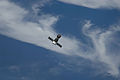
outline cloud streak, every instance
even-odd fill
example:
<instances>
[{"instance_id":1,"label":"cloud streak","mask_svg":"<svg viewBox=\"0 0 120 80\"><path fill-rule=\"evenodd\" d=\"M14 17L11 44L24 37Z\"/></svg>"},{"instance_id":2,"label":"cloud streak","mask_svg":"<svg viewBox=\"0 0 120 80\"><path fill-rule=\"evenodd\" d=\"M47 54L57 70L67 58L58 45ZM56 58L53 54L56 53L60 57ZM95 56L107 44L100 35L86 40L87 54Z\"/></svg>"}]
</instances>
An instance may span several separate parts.
<instances>
[{"instance_id":1,"label":"cloud streak","mask_svg":"<svg viewBox=\"0 0 120 80\"><path fill-rule=\"evenodd\" d=\"M120 63L119 59L120 55L118 54L117 53L114 57L113 54L115 53L111 53L110 50L109 45L110 47L110 42L114 42L115 41L108 38L112 38L115 33L119 31L120 31L120 26L118 25L117 27L113 26L109 29L105 31L103 31L99 29L91 29L93 25L90 21L86 21L84 25L82 30L84 35L92 42L93 46L93 47L90 46L86 44L84 44L76 39L71 37L63 36L62 37L60 40L60 42L63 46L63 48L60 48L52 45L50 41L46 38L48 38L48 36L54 37L58 34L54 29L54 27L59 18L58 16L53 16L49 14L44 15L46 14L40 16L38 22L34 22L26 20L25 18L28 14L29 16L29 11L22 8L13 3L6 0L0 0L0 34L13 38L18 40L32 44L60 53L67 55L76 55L90 60L94 62L101 62L106 65L105 67L108 69L103 71L107 72L110 73L110 74L115 76L119 75L119 69ZM86 49L88 50L84 50L84 48ZM88 42L88 43L92 44L89 42Z\"/></svg>"},{"instance_id":2,"label":"cloud streak","mask_svg":"<svg viewBox=\"0 0 120 80\"><path fill-rule=\"evenodd\" d=\"M83 28L84 34L90 38L93 44L94 54L96 57L93 58L97 58L92 60L97 60L106 64L107 64L108 69L108 73L112 74L113 75L118 75L119 73L119 69L120 63L119 59L120 55L118 54L114 56L112 55L116 54L113 52L116 50L113 50L112 54L110 51L111 48L109 47L113 45L109 45L112 44L114 41L115 43L115 39L116 39L115 37L113 41L112 41L109 39L114 37L113 34L114 34L119 31L120 31L120 26L111 26L110 29L106 30L108 31L103 31L99 29L93 30L89 30L92 25L89 20L88 22L87 20L87 22L84 26ZM116 44L117 43L120 43L118 42L116 40ZM118 53L120 53L119 50Z\"/></svg>"},{"instance_id":3,"label":"cloud streak","mask_svg":"<svg viewBox=\"0 0 120 80\"><path fill-rule=\"evenodd\" d=\"M47 36L56 37L56 33L57 34L53 28L55 23L56 23L59 18L60 17L49 15L50 14L45 15L41 15L39 18L38 23L36 22L27 21L24 19L29 13L30 12L18 6L11 2L5 1L0 1L0 11L1 9L0 18L0 33L4 35L8 36L15 39L30 43L35 44L35 45L43 47L54 51L61 52L65 54L67 54L67 51L72 50L74 51L74 47L75 48L79 47L77 45L77 41L73 39L68 38L63 36L61 40L64 40L59 42L64 45L63 49L61 49L57 47L52 45L51 43L47 38L49 37ZM65 43L62 43L63 42ZM71 47L68 47L69 46Z\"/></svg>"},{"instance_id":4,"label":"cloud streak","mask_svg":"<svg viewBox=\"0 0 120 80\"><path fill-rule=\"evenodd\" d=\"M98 8L109 8L107 9L115 8L120 9L120 1L118 0L98 0L100 1L96 0L58 0L65 3L67 3L72 4L80 6L82 6L95 9Z\"/></svg>"}]
</instances>

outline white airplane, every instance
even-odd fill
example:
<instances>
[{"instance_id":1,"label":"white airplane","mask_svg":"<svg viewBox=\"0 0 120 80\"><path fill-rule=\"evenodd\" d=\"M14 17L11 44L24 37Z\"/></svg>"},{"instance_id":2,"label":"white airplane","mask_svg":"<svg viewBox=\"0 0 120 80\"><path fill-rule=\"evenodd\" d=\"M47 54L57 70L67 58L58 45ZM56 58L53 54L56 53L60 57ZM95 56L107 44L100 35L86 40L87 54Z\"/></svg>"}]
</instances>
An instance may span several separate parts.
<instances>
[{"instance_id":1,"label":"white airplane","mask_svg":"<svg viewBox=\"0 0 120 80\"><path fill-rule=\"evenodd\" d=\"M59 38L60 40L61 35L59 33L55 39L53 39L50 37L48 37L49 41L50 39L54 45L58 45L61 49L62 47L62 45L58 43Z\"/></svg>"}]
</instances>

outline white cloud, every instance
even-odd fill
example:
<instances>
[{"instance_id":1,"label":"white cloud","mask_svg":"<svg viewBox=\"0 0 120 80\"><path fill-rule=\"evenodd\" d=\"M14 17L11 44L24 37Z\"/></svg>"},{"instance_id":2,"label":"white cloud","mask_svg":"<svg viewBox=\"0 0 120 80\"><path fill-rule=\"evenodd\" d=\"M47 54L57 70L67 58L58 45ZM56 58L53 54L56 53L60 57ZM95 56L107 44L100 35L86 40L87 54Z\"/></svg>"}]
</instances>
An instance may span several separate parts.
<instances>
[{"instance_id":1,"label":"white cloud","mask_svg":"<svg viewBox=\"0 0 120 80\"><path fill-rule=\"evenodd\" d=\"M94 51L94 55L97 57L91 57L95 59L92 60L97 60L104 63L104 65L105 63L107 68L108 66L108 71L107 69L108 73L109 73L115 76L117 76L119 73L120 60L119 62L120 55L119 54L115 55L114 55L115 53L112 53L108 50L110 50L110 43L111 45L114 41L115 43L116 38L112 35L115 33L119 31L120 31L120 26L118 25L117 27L115 26L110 27L110 29L106 31L103 31L99 29L97 30L89 30L89 28L93 25L89 22L91 21L87 21L83 28L83 30L84 34L90 38L93 44L94 48L93 47ZM112 38L114 37L114 40L112 41L109 39ZM118 41L117 43L119 43ZM112 51L114 52L114 50ZM118 53L120 53L119 51Z\"/></svg>"},{"instance_id":2,"label":"white cloud","mask_svg":"<svg viewBox=\"0 0 120 80\"><path fill-rule=\"evenodd\" d=\"M33 4L32 9L34 12L36 16L39 12L40 10L41 12L41 10L46 4L51 2L51 0L42 0L40 1L36 4L37 3Z\"/></svg>"},{"instance_id":3,"label":"white cloud","mask_svg":"<svg viewBox=\"0 0 120 80\"><path fill-rule=\"evenodd\" d=\"M93 9L100 8L116 8L120 9L120 1L118 0L58 0L61 1L65 3L74 4L75 5L82 6L90 8L95 8Z\"/></svg>"},{"instance_id":4,"label":"white cloud","mask_svg":"<svg viewBox=\"0 0 120 80\"><path fill-rule=\"evenodd\" d=\"M109 52L109 48L108 45L109 45L111 41L107 39L114 37L111 35L113 34L117 31L120 31L120 26L114 27L114 26L109 29L110 30L104 31L104 32L99 29L97 30L93 30L89 29L94 25L89 21L86 21L85 25L83 27L83 32L91 41L93 45L93 47L90 46L82 43L76 39L71 37L63 36L62 37L60 40L60 42L63 46L63 48L60 48L52 45L50 41L47 38L49 37L47 36L56 37L57 33L54 29L54 26L59 18L60 17L50 15L50 14L45 15L41 15L39 20L37 24L37 22L28 21L24 19L27 16L25 15L29 15L29 11L25 10L25 9L20 7L13 3L6 0L0 0L0 34L5 35L12 38L25 42L32 44L60 53L68 55L76 55L92 61L95 62L99 61L107 65L107 70L104 71L107 72L108 72L114 76L119 75L119 69L120 63L119 59L120 55L117 55L113 56L114 53ZM87 50L88 51L84 51L83 48L86 48Z\"/></svg>"},{"instance_id":5,"label":"white cloud","mask_svg":"<svg viewBox=\"0 0 120 80\"><path fill-rule=\"evenodd\" d=\"M13 38L19 40L30 43L35 44L35 45L43 47L54 51L60 52L66 54L72 54L67 52L70 51L68 50L75 51L75 49L78 45L77 46L77 41L73 39L68 38L63 36L61 40L60 41L62 45L63 43L63 47L61 50L59 47L53 46L49 40L47 38L49 37L47 36L56 37L56 33L57 34L53 28L54 25L59 18L58 17L49 15L50 14L40 16L39 23L32 22L24 20L25 16L29 14L29 11L26 10L22 8L11 2L5 1L0 1L0 33L2 34Z\"/></svg>"}]
</instances>

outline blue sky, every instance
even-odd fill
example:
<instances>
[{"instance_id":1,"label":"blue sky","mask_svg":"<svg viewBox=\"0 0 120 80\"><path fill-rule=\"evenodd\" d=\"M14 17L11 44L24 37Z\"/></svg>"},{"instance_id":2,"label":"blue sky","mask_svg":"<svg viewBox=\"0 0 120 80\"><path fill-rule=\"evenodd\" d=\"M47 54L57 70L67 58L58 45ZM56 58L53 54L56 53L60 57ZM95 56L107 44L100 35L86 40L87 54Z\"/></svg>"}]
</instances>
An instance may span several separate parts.
<instances>
[{"instance_id":1,"label":"blue sky","mask_svg":"<svg viewBox=\"0 0 120 80\"><path fill-rule=\"evenodd\" d=\"M39 0L0 0L0 79L5 80L67 80L119 80L120 78L120 38L119 39L120 31L120 25L119 21L120 17L120 4L119 0L102 0L100 1L94 0ZM58 33L62 34L62 38L58 41L63 45L63 48L60 48L52 44L47 38L50 36L54 38Z\"/></svg>"}]
</instances>

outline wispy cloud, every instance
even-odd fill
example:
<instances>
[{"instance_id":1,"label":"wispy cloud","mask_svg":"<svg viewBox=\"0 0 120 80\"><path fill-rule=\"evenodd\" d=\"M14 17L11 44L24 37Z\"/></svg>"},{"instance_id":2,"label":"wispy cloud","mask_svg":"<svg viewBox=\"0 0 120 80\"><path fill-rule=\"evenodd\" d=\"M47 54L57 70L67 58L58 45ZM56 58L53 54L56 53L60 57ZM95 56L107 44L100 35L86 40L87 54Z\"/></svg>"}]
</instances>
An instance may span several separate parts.
<instances>
[{"instance_id":1,"label":"wispy cloud","mask_svg":"<svg viewBox=\"0 0 120 80\"><path fill-rule=\"evenodd\" d=\"M41 9L42 11L42 9L46 4L51 2L51 0L42 0L40 1L36 4L37 3L33 4L32 9L36 16L40 11Z\"/></svg>"},{"instance_id":2,"label":"wispy cloud","mask_svg":"<svg viewBox=\"0 0 120 80\"><path fill-rule=\"evenodd\" d=\"M11 2L5 1L0 1L0 11L1 9L0 18L0 33L4 35L8 36L15 39L30 43L35 44L35 45L43 47L54 51L61 52L65 54L69 54L71 53L66 53L70 50L73 51L76 47L77 49L77 41L73 39L67 38L69 37L63 37L65 36L61 37L64 38L60 40L61 44L63 44L63 49L61 49L57 47L52 45L51 43L47 38L49 37L47 36L56 37L57 32L55 32L54 27L53 29L54 25L59 18L58 16L53 16L48 14L46 15L41 15L39 18L38 22L35 22L27 21L24 19L29 13L29 11L28 11L23 8L22 8ZM64 41L61 41L62 40Z\"/></svg>"},{"instance_id":3,"label":"wispy cloud","mask_svg":"<svg viewBox=\"0 0 120 80\"><path fill-rule=\"evenodd\" d=\"M57 32L54 29L54 27L59 18L58 16L53 16L49 14L45 15L45 14L40 16L38 22L34 22L24 19L28 14L29 16L29 11L24 9L9 1L5 0L0 0L0 34L5 35L12 38L25 42L32 44L60 53L68 55L76 55L92 61L95 62L100 62L104 64L107 69L105 70L104 71L109 73L115 76L119 75L119 69L120 63L119 59L120 55L118 54L117 54L113 56L114 53L112 53L111 54L109 45L110 47L111 42L114 42L115 38L113 41L113 39L111 40L110 38L113 38L113 34L119 31L120 31L120 25L110 27L110 29L103 31L99 29L95 29L93 30L91 29L93 25L90 21L86 21L84 25L83 26L83 34L92 42L87 42L93 45L93 47L89 46L88 44L84 44L79 41L76 39L71 37L63 36L62 37L60 40L60 42L63 46L63 48L60 48L52 45L50 41L47 38L49 37L47 36L56 37ZM86 48L86 50L82 49L85 48Z\"/></svg>"},{"instance_id":4,"label":"wispy cloud","mask_svg":"<svg viewBox=\"0 0 120 80\"><path fill-rule=\"evenodd\" d=\"M120 9L120 1L118 0L98 0L100 1L96 0L58 0L66 3L77 5L80 6L82 6L90 8L95 8L93 9L100 8L110 8L108 9L115 8Z\"/></svg>"},{"instance_id":5,"label":"wispy cloud","mask_svg":"<svg viewBox=\"0 0 120 80\"><path fill-rule=\"evenodd\" d=\"M111 26L108 30L104 31L103 31L99 29L95 30L97 29L93 30L89 30L92 24L91 25L90 21L87 21L87 22L84 26L83 28L84 34L90 38L93 44L93 48L94 50L93 52L95 56L91 58L95 58L92 60L97 60L104 63L108 67L108 71L107 69L108 73L109 73L113 75L118 75L119 73L119 69L120 63L119 59L120 55L118 54L117 53L114 57L113 55L116 53L113 53L117 50L113 50L112 54L110 51L111 48L109 47L113 45L109 45L111 44L113 43L113 41L114 43L116 39L113 35L114 34L119 31L120 31L119 27L120 29L120 26L119 25L115 26ZM114 37L114 40L111 41L110 38L113 38ZM120 43L118 42L116 42L116 43ZM119 51L118 53L120 53Z\"/></svg>"}]
</instances>

